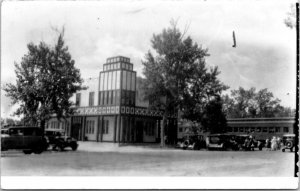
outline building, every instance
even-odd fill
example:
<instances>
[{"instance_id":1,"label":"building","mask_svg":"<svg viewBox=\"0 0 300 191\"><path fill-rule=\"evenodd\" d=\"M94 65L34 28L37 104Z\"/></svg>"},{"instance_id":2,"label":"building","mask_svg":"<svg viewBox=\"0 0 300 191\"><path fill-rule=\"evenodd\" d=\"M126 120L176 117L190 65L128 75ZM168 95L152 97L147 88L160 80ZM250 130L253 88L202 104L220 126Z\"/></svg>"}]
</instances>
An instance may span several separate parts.
<instances>
[{"instance_id":1,"label":"building","mask_svg":"<svg viewBox=\"0 0 300 191\"><path fill-rule=\"evenodd\" d=\"M254 136L257 140L266 140L267 138L271 138L274 136L278 137L276 136L282 137L283 134L295 134L296 130L295 128L299 128L298 127L296 123L295 118L291 117L276 117L272 118L235 118L227 119L227 123L228 127L227 132L233 134L250 134Z\"/></svg>"},{"instance_id":2,"label":"building","mask_svg":"<svg viewBox=\"0 0 300 191\"><path fill-rule=\"evenodd\" d=\"M274 136L281 137L285 134L295 134L298 127L296 123L295 118L291 117L276 117L272 118L227 118L227 128L226 130L227 134L239 135L243 135L248 134L254 136L258 140L265 140ZM178 130L177 134L179 139L180 139L187 135L191 134L191 125L196 125L189 121L183 121L178 123ZM201 134L205 135L209 134L209 132L202 132Z\"/></svg>"},{"instance_id":3,"label":"building","mask_svg":"<svg viewBox=\"0 0 300 191\"><path fill-rule=\"evenodd\" d=\"M138 88L136 71L133 70L133 65L128 58L121 56L108 58L103 65L103 70L99 74L99 78L91 79L87 81L88 89L77 93L72 99L75 104L75 114L66 120L59 121L55 118L50 119L46 125L46 129L64 129L67 134L79 140L84 140L102 142L127 143L150 142L160 142L160 128L162 120L163 111L149 109L149 102L140 98L141 90ZM175 142L177 137L177 114L169 116L165 134L170 142Z\"/></svg>"}]
</instances>

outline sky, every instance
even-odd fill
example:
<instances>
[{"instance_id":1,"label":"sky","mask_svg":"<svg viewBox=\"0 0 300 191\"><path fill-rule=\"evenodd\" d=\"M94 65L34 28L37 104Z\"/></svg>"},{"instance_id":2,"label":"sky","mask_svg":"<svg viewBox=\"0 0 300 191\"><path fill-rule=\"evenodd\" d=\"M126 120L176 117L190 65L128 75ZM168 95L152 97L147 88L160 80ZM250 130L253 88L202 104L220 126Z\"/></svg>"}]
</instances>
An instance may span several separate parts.
<instances>
[{"instance_id":1,"label":"sky","mask_svg":"<svg viewBox=\"0 0 300 191\"><path fill-rule=\"evenodd\" d=\"M287 27L284 22L293 0L214 0L198 1L194 0L154 1L138 0L108 1L3 1L1 8L1 87L7 83L15 83L14 63L20 63L21 59L28 51L26 45L31 42L38 44L41 40L53 46L57 38L57 32L52 29L65 27L65 41L75 62L75 66L81 70L82 79L97 78L107 57L122 55L130 58L133 64L138 76L142 76L143 67L141 63L148 51L152 51L151 40L153 34L158 34L165 28L169 27L172 19L177 20L179 28L183 31L188 27L187 35L204 48L208 48L210 56L206 58L208 67L217 66L221 72L219 79L231 88L226 92L242 87L248 89L254 86L257 90L268 88L275 96L281 100L281 105L292 108L296 108L296 31ZM10 117L18 106L11 104L9 98L5 96L5 92L1 91L1 117ZM237 48L232 48L233 42L232 34L235 30Z\"/></svg>"}]
</instances>

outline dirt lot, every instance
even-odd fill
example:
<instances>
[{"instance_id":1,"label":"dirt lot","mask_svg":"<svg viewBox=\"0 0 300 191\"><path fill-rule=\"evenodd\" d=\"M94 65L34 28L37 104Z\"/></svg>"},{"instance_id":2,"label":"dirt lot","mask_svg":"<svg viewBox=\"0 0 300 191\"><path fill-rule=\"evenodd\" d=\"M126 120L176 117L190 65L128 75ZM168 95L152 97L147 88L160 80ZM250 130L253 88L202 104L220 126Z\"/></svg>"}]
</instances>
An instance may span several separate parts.
<instances>
[{"instance_id":1,"label":"dirt lot","mask_svg":"<svg viewBox=\"0 0 300 191\"><path fill-rule=\"evenodd\" d=\"M116 145L108 146L104 144L94 143L80 143L79 151L66 151L62 152L46 151L39 155L25 155L19 151L11 151L3 152L1 156L1 175L16 176L113 176L197 176L204 177L225 176L238 177L242 176L259 177L293 177L294 173L294 153L277 151L256 151L252 152L236 151L208 151L204 150L196 151L178 150L174 149L148 148L140 146L127 146L119 147Z\"/></svg>"}]
</instances>

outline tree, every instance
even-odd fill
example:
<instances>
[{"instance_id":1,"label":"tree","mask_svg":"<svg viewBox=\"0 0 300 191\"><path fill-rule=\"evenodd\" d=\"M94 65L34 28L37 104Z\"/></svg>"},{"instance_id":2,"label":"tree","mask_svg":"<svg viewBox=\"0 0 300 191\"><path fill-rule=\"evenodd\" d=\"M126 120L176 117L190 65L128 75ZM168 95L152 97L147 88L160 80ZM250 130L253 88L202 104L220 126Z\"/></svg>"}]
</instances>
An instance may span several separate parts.
<instances>
[{"instance_id":1,"label":"tree","mask_svg":"<svg viewBox=\"0 0 300 191\"><path fill-rule=\"evenodd\" d=\"M222 110L222 106L223 104L220 97L217 97L216 99L209 101L205 109L205 111L202 118L202 122L203 130L205 131L209 131L212 133L222 133L226 132L227 126L227 122L226 117L223 111Z\"/></svg>"},{"instance_id":2,"label":"tree","mask_svg":"<svg viewBox=\"0 0 300 191\"><path fill-rule=\"evenodd\" d=\"M274 117L279 110L278 110L280 106L280 104L279 106L280 100L276 98L276 99L274 98L273 93L268 91L267 88L266 88L259 91L258 92L255 98L257 103L257 113L259 117Z\"/></svg>"},{"instance_id":3,"label":"tree","mask_svg":"<svg viewBox=\"0 0 300 191\"><path fill-rule=\"evenodd\" d=\"M286 108L280 105L280 100L274 97L273 93L267 90L267 88L259 90L258 93L253 87L248 90L245 89L241 87L237 90L231 90L231 98L227 95L223 96L222 99L224 103L223 110L229 118L262 117L284 117L291 116L291 108Z\"/></svg>"},{"instance_id":4,"label":"tree","mask_svg":"<svg viewBox=\"0 0 300 191\"><path fill-rule=\"evenodd\" d=\"M290 28L292 29L296 27L296 10L297 6L299 9L299 0L297 1L298 5L295 3L291 4L290 6L290 10L287 14L287 16L284 21L285 25Z\"/></svg>"},{"instance_id":5,"label":"tree","mask_svg":"<svg viewBox=\"0 0 300 191\"><path fill-rule=\"evenodd\" d=\"M9 83L3 88L6 92L6 96L8 96L12 99L12 103L20 105L14 115L23 115L25 121L34 124L39 122L43 130L45 127L45 123L54 113L58 119L64 118L73 113L73 111L71 107L73 103L70 101L70 97L77 91L81 90L83 88L81 85L83 81L80 77L80 71L75 66L75 61L72 59L67 47L64 42L64 28L59 34L56 44L52 47L41 41L38 46L30 42L27 46L29 52L23 56L20 64L15 63L16 84Z\"/></svg>"},{"instance_id":6,"label":"tree","mask_svg":"<svg viewBox=\"0 0 300 191\"><path fill-rule=\"evenodd\" d=\"M161 129L161 146L164 146L164 134L168 115L173 113L177 114L180 109L186 118L193 115L193 118L198 111L197 107L194 112L186 105L194 107L197 104L208 102L210 96L217 93L212 89L216 86L223 86L223 84L216 84L216 77L219 73L217 68L212 68L210 72L205 68L205 57L208 56L208 50L204 49L192 40L190 36L184 38L186 30L183 34L177 27L176 22L172 21L171 23L171 27L163 30L160 34L156 35L154 34L151 41L153 49L155 50L155 56L150 51L147 53L143 62L144 68L143 72L146 78L145 85L146 98L151 100L151 107L153 107L165 110L164 111Z\"/></svg>"}]
</instances>

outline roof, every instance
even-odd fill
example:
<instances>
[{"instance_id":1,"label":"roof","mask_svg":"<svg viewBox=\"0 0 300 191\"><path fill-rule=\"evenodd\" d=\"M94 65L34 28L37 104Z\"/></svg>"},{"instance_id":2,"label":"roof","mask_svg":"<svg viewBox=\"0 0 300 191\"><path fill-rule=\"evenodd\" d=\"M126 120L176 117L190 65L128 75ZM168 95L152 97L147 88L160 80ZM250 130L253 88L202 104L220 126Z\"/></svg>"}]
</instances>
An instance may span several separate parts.
<instances>
[{"instance_id":1,"label":"roof","mask_svg":"<svg viewBox=\"0 0 300 191\"><path fill-rule=\"evenodd\" d=\"M5 129L11 129L14 128L12 129L16 128L20 129L21 128L41 128L37 126L11 126Z\"/></svg>"},{"instance_id":2,"label":"roof","mask_svg":"<svg viewBox=\"0 0 300 191\"><path fill-rule=\"evenodd\" d=\"M294 137L297 135L293 134L285 134L282 136L287 136Z\"/></svg>"}]
</instances>

